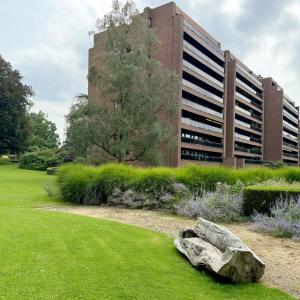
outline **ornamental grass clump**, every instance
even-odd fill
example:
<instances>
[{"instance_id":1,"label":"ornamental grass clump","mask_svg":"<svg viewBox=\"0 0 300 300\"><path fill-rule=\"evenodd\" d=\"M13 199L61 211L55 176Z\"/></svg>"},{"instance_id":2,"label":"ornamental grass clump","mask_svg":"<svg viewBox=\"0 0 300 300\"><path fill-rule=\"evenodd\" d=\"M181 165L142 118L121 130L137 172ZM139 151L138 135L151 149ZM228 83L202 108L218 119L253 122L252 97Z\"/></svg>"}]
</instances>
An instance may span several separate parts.
<instances>
[{"instance_id":1,"label":"ornamental grass clump","mask_svg":"<svg viewBox=\"0 0 300 300\"><path fill-rule=\"evenodd\" d=\"M294 198L289 197L289 198L280 197L270 208L270 215L263 214L255 212L251 217L253 222L252 227L255 231L268 233L280 237L287 237L295 239L300 241L300 197Z\"/></svg>"}]
</instances>

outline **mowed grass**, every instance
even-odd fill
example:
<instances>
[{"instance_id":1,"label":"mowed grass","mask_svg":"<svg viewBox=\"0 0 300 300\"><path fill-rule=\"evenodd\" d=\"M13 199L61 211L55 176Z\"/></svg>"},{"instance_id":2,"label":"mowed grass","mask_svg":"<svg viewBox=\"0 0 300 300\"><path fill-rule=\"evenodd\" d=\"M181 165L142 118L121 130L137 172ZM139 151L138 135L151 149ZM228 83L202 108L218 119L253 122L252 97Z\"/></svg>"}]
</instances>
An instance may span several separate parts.
<instances>
[{"instance_id":1,"label":"mowed grass","mask_svg":"<svg viewBox=\"0 0 300 300\"><path fill-rule=\"evenodd\" d=\"M293 299L279 290L268 288L261 284L242 285L220 284L210 277L198 271L189 264L185 258L178 254L172 243L172 239L160 234L128 225L92 218L42 210L36 207L59 204L56 200L48 197L42 187L42 183L55 179L41 172L21 170L13 165L0 165L0 299L206 299L273 299Z\"/></svg>"}]
</instances>

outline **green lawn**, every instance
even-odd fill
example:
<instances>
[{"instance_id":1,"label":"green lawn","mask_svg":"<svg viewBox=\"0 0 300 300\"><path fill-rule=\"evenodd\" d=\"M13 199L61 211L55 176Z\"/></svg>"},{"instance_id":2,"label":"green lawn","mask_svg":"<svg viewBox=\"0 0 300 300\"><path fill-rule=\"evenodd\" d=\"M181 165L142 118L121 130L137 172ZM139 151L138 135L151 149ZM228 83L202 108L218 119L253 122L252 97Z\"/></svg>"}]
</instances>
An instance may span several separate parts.
<instances>
[{"instance_id":1,"label":"green lawn","mask_svg":"<svg viewBox=\"0 0 300 300\"><path fill-rule=\"evenodd\" d=\"M221 284L193 268L175 249L170 238L160 234L123 224L86 217L35 209L40 206L57 204L58 202L48 197L42 187L42 183L55 179L40 172L20 170L10 165L0 165L0 299L140 299L220 299L292 299L276 289L267 288L261 284L241 285Z\"/></svg>"}]
</instances>

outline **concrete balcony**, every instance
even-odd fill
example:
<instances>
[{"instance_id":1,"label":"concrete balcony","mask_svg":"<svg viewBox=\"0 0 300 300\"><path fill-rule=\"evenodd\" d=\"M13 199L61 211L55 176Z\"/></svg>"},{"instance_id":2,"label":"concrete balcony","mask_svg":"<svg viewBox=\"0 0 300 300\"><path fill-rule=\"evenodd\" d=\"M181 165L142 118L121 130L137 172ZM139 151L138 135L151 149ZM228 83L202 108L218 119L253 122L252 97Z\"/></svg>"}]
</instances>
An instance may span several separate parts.
<instances>
[{"instance_id":1,"label":"concrete balcony","mask_svg":"<svg viewBox=\"0 0 300 300\"><path fill-rule=\"evenodd\" d=\"M288 129L293 131L294 132L298 135L298 131L299 133L298 128L299 127L296 127L284 120L283 121L283 126L284 126Z\"/></svg>"},{"instance_id":2,"label":"concrete balcony","mask_svg":"<svg viewBox=\"0 0 300 300\"><path fill-rule=\"evenodd\" d=\"M225 61L224 54L224 52L207 37L201 32L198 30L186 20L184 20L184 23L185 29L201 40L196 40L199 42L213 54L217 56L220 59L224 61Z\"/></svg>"},{"instance_id":3,"label":"concrete balcony","mask_svg":"<svg viewBox=\"0 0 300 300\"><path fill-rule=\"evenodd\" d=\"M181 119L182 123L187 125L190 126L203 129L208 131L212 131L218 133L223 133L223 129L203 123L196 121L195 121L191 119L182 117Z\"/></svg>"},{"instance_id":4,"label":"concrete balcony","mask_svg":"<svg viewBox=\"0 0 300 300\"><path fill-rule=\"evenodd\" d=\"M225 90L224 89L224 83L221 82L208 74L195 66L187 61L185 60L183 60L183 66L184 66L191 70L200 75L211 82L215 85L217 85L217 87L221 88L221 91Z\"/></svg>"},{"instance_id":5,"label":"concrete balcony","mask_svg":"<svg viewBox=\"0 0 300 300\"><path fill-rule=\"evenodd\" d=\"M237 70L241 72L242 74L240 75L245 75L247 79L249 79L253 82L261 89L262 89L262 83L255 77L243 68L242 66L238 65L237 66Z\"/></svg>"},{"instance_id":6,"label":"concrete balcony","mask_svg":"<svg viewBox=\"0 0 300 300\"><path fill-rule=\"evenodd\" d=\"M221 119L223 119L223 113L220 113L214 110L204 106L196 103L187 99L182 98L182 104L185 106L191 107L195 109L205 113L208 114L212 115Z\"/></svg>"},{"instance_id":7,"label":"concrete balcony","mask_svg":"<svg viewBox=\"0 0 300 300\"><path fill-rule=\"evenodd\" d=\"M294 106L289 102L293 102L288 96L284 94L283 99L283 105L284 105L294 112L294 113L298 115L298 111L295 106Z\"/></svg>"},{"instance_id":8,"label":"concrete balcony","mask_svg":"<svg viewBox=\"0 0 300 300\"><path fill-rule=\"evenodd\" d=\"M206 61L215 68L220 71L224 74L224 68L218 64L214 61L199 50L192 45L186 41L184 39L183 44L183 45L194 53L198 56Z\"/></svg>"},{"instance_id":9,"label":"concrete balcony","mask_svg":"<svg viewBox=\"0 0 300 300\"><path fill-rule=\"evenodd\" d=\"M182 84L190 88L195 91L208 97L221 103L223 103L223 98L219 97L216 95L194 84L188 81L189 80L182 79Z\"/></svg>"},{"instance_id":10,"label":"concrete balcony","mask_svg":"<svg viewBox=\"0 0 300 300\"><path fill-rule=\"evenodd\" d=\"M242 87L247 88L245 89L254 94L258 93L255 91L257 90L255 90L246 84L242 81L240 79L236 78L236 82L242 86Z\"/></svg>"},{"instance_id":11,"label":"concrete balcony","mask_svg":"<svg viewBox=\"0 0 300 300\"><path fill-rule=\"evenodd\" d=\"M283 115L290 119L295 123L298 124L299 120L292 115L284 109L283 110Z\"/></svg>"}]
</instances>

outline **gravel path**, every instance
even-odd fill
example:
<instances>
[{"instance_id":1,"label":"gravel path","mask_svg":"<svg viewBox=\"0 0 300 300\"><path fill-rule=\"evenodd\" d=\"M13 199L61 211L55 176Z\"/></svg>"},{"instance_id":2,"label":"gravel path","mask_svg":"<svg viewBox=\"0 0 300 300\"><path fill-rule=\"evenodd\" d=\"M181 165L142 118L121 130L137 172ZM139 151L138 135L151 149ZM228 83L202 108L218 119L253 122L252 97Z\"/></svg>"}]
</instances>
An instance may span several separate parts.
<instances>
[{"instance_id":1,"label":"gravel path","mask_svg":"<svg viewBox=\"0 0 300 300\"><path fill-rule=\"evenodd\" d=\"M300 300L300 243L289 239L275 238L271 236L259 234L250 230L249 224L235 224L231 225L224 225L245 242L252 250L258 254L266 264L266 270L262 281L270 286L274 286L286 291ZM57 211L113 220L142 227L166 234L174 238L181 227L193 227L195 224L195 220L180 217L157 211L143 210L136 210L111 207L97 207L75 206L70 206L66 207L50 207L46 209Z\"/></svg>"}]
</instances>

